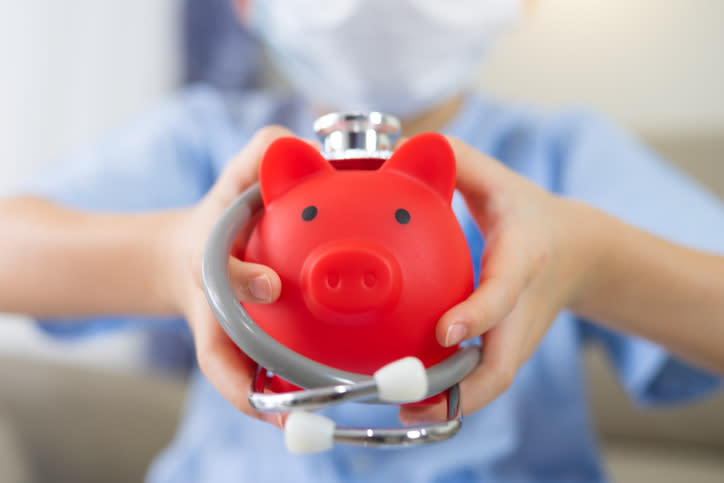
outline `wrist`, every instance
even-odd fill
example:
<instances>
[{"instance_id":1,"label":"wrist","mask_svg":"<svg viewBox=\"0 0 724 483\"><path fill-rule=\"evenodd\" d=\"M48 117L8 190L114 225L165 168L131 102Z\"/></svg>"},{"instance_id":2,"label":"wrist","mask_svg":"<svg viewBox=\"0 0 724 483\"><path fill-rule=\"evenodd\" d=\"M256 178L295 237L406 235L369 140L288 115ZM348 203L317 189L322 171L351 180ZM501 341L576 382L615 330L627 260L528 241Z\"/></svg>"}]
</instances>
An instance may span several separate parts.
<instances>
[{"instance_id":1,"label":"wrist","mask_svg":"<svg viewBox=\"0 0 724 483\"><path fill-rule=\"evenodd\" d=\"M603 282L606 276L607 254L611 249L612 235L613 229L610 225L610 218L602 212L586 204L573 200L561 199L562 207L562 215L560 219L564 220L564 238L566 242L563 249L568 253L570 291L567 307L577 313L585 312L584 308Z\"/></svg>"},{"instance_id":2,"label":"wrist","mask_svg":"<svg viewBox=\"0 0 724 483\"><path fill-rule=\"evenodd\" d=\"M189 276L188 270L189 250L184 245L188 239L183 230L189 214L189 209L179 209L158 214L157 224L152 232L151 246L154 263L149 266L148 276L152 286L154 297L162 312L171 315L178 315L183 314Z\"/></svg>"}]
</instances>

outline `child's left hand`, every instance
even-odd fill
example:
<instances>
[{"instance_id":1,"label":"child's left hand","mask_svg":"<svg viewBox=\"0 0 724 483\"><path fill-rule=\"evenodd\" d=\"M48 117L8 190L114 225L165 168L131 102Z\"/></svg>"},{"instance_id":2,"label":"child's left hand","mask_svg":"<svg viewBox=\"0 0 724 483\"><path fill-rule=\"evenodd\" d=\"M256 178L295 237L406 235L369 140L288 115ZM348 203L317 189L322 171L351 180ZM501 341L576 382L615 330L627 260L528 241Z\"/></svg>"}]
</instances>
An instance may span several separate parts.
<instances>
[{"instance_id":1,"label":"child's left hand","mask_svg":"<svg viewBox=\"0 0 724 483\"><path fill-rule=\"evenodd\" d=\"M457 139L449 138L457 158L457 188L463 195L470 211L485 237L486 245L483 257L480 284L470 297L444 314L438 323L436 330L438 340L444 347L483 335L482 363L461 384L463 413L473 413L507 390L520 367L532 354L557 314L573 302L579 290L587 284L586 277L595 255L586 248L591 244L577 242L582 224L591 223L590 219L578 214L579 205L555 196L513 172L499 162L480 153ZM429 407L407 406L401 409L400 418L406 424L445 419L445 403Z\"/></svg>"},{"instance_id":2,"label":"child's left hand","mask_svg":"<svg viewBox=\"0 0 724 483\"><path fill-rule=\"evenodd\" d=\"M185 316L194 338L197 360L202 372L223 397L245 414L281 427L282 421L279 415L257 412L248 403L248 395L256 370L256 364L235 345L216 320L206 299L201 276L201 265L205 243L212 226L234 199L257 181L259 163L268 146L279 137L293 135L290 131L278 126L269 126L257 132L244 149L231 160L215 184L201 201L194 206L177 214L171 236L165 235L165 239L174 240L168 247L170 264L167 271L175 301L173 305ZM228 268L232 287L240 302L270 303L278 298L281 290L281 282L277 274L271 269L262 265L244 262L231 255Z\"/></svg>"}]
</instances>

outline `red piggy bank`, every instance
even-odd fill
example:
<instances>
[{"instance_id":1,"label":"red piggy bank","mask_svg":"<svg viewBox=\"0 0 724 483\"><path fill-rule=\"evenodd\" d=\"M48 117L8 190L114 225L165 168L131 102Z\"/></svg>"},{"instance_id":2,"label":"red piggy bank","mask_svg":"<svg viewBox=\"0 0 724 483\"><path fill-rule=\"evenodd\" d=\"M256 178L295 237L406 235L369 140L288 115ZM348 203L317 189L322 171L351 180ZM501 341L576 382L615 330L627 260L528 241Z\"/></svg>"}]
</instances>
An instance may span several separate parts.
<instances>
[{"instance_id":1,"label":"red piggy bank","mask_svg":"<svg viewBox=\"0 0 724 483\"><path fill-rule=\"evenodd\" d=\"M243 259L269 266L279 274L282 284L281 297L273 304L244 304L245 309L268 334L291 349L318 362L343 370L370 375L385 364L406 356L416 356L428 367L450 355L456 348L443 348L435 338L435 325L447 309L466 298L473 290L473 268L465 237L450 207L455 184L455 161L451 147L445 138L437 134L423 134L409 139L380 166L380 160L329 162L309 144L294 138L280 138L270 145L260 165L259 180L265 209L246 245Z\"/></svg>"}]
</instances>

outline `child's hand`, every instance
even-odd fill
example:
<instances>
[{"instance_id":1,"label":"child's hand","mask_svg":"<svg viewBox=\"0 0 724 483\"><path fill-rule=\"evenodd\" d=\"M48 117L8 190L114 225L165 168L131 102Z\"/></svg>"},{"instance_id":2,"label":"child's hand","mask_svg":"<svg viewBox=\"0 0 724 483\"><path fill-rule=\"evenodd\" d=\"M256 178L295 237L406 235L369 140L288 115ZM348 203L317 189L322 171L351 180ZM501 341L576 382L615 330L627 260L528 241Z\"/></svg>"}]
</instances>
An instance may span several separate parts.
<instances>
[{"instance_id":1,"label":"child's hand","mask_svg":"<svg viewBox=\"0 0 724 483\"><path fill-rule=\"evenodd\" d=\"M483 334L482 363L461 383L462 404L465 414L476 411L504 392L511 384L519 368L531 355L559 311L573 302L577 289L586 284L585 275L593 254L580 252L587 244L576 242L577 205L554 196L513 172L500 163L478 152L457 139L449 139L455 152L457 161L457 187L464 196L471 213L485 237L486 245L483 257L480 285L470 297L444 314L438 323L436 330L438 341L446 347ZM444 403L433 407L404 407L399 415L404 423L443 419L445 414Z\"/></svg>"},{"instance_id":2,"label":"child's hand","mask_svg":"<svg viewBox=\"0 0 724 483\"><path fill-rule=\"evenodd\" d=\"M259 130L249 143L228 165L208 194L194 207L178 214L172 236L175 242L170 248L175 266L171 273L178 306L186 317L194 337L197 358L201 371L223 396L238 409L248 415L281 426L277 415L259 413L251 408L247 400L256 364L243 353L226 334L216 320L209 306L203 290L201 276L201 263L205 242L212 227L225 209L236 197L257 181L258 165L269 144L277 138L294 135L284 128L273 126ZM281 289L281 282L277 274L270 268L229 257L229 270L232 286L239 300L244 302L269 303L278 299Z\"/></svg>"}]
</instances>

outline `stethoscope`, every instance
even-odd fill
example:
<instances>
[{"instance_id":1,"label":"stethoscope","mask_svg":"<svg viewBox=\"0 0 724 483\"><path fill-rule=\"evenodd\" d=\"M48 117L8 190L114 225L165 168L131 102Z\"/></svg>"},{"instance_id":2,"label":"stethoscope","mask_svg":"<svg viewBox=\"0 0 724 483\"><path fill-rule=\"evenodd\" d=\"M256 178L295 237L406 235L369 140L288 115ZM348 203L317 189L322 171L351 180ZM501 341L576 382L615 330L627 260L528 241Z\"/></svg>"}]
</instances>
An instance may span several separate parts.
<instances>
[{"instance_id":1,"label":"stethoscope","mask_svg":"<svg viewBox=\"0 0 724 483\"><path fill-rule=\"evenodd\" d=\"M258 185L254 185L239 196L225 211L212 229L205 247L202 264L202 277L207 299L220 325L240 349L258 364L259 369L250 389L249 403L257 411L273 413L290 413L284 428L286 445L292 453L322 452L337 443L374 447L400 447L443 441L455 435L462 426L459 382L477 366L480 360L479 347L463 347L442 362L426 369L417 358L407 357L383 366L372 376L344 371L317 362L293 351L272 338L257 325L237 299L232 289L228 269L228 259L235 241L239 235L264 207ZM323 153L328 160L389 157L389 150L400 131L399 121L391 116L374 112L362 114L329 114L318 119L313 126L323 142ZM337 427L333 421L321 415L308 412L350 401L373 403L398 404L419 401L446 391L447 403L447 421L400 428L377 428ZM283 393L264 393L266 370L305 390Z\"/></svg>"}]
</instances>

